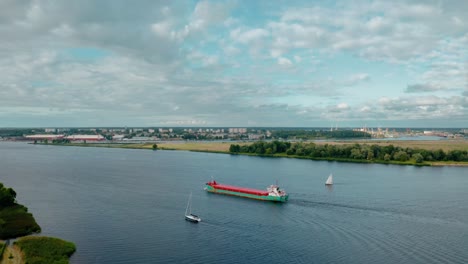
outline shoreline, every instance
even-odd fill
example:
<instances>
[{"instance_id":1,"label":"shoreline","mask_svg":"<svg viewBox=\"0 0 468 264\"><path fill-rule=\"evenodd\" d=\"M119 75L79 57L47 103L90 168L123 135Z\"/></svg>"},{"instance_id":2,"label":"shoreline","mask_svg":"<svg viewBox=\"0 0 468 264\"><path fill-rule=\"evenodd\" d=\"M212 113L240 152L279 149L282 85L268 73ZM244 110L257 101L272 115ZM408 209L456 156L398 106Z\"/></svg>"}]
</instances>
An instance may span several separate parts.
<instances>
[{"instance_id":1,"label":"shoreline","mask_svg":"<svg viewBox=\"0 0 468 264\"><path fill-rule=\"evenodd\" d=\"M448 161L426 161L422 163L392 161L370 160L365 160L342 158L314 158L306 156L289 155L281 154L274 154L236 153L229 152L229 147L234 142L192 142L158 142L157 146L157 150L187 151L237 155L279 158L292 158L313 160L322 161L330 161L354 163L379 164L401 165L424 166L428 166L441 167L445 166L462 167L468 167L468 162ZM384 141L345 141L335 140L337 141L317 142L311 142L318 145L332 144L335 145L350 145L354 144L369 145L378 145L382 146L391 145L403 147L432 150L441 149L445 151L456 150L468 150L468 141L463 140L451 141ZM119 143L101 143L97 144L89 143L46 144L42 143L36 143L39 145L64 146L87 147L122 148L127 149L140 149L153 150L153 143L129 143L125 144ZM248 145L252 142L237 142L237 144L244 145Z\"/></svg>"}]
</instances>

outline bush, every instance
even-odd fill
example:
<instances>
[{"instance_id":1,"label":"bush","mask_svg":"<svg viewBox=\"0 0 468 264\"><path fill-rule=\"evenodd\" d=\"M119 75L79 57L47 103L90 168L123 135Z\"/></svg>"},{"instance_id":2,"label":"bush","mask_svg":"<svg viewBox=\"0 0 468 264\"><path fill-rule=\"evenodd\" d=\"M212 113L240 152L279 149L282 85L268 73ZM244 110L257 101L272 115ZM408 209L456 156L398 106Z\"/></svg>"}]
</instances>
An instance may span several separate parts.
<instances>
[{"instance_id":1,"label":"bush","mask_svg":"<svg viewBox=\"0 0 468 264\"><path fill-rule=\"evenodd\" d=\"M390 161L391 159L391 155L387 154L384 155L384 160L386 161Z\"/></svg>"},{"instance_id":2,"label":"bush","mask_svg":"<svg viewBox=\"0 0 468 264\"><path fill-rule=\"evenodd\" d=\"M408 154L404 151L399 151L394 154L394 160L401 161L403 162L408 160Z\"/></svg>"},{"instance_id":3,"label":"bush","mask_svg":"<svg viewBox=\"0 0 468 264\"><path fill-rule=\"evenodd\" d=\"M32 214L27 212L27 208L21 205L16 204L0 209L0 239L7 239L32 234L30 233L40 232L40 227L36 222Z\"/></svg>"},{"instance_id":4,"label":"bush","mask_svg":"<svg viewBox=\"0 0 468 264\"><path fill-rule=\"evenodd\" d=\"M0 262L3 256L4 250L5 252L6 244L4 242L0 242Z\"/></svg>"},{"instance_id":5,"label":"bush","mask_svg":"<svg viewBox=\"0 0 468 264\"><path fill-rule=\"evenodd\" d=\"M16 203L15 201L16 193L13 189L4 187L2 183L0 183L0 239L6 239L13 238L30 234L36 232L40 232L40 227L36 222L32 214L28 213L28 209L25 207Z\"/></svg>"},{"instance_id":6,"label":"bush","mask_svg":"<svg viewBox=\"0 0 468 264\"><path fill-rule=\"evenodd\" d=\"M0 184L0 208L3 207L9 206L15 203L16 193L13 189L4 187L4 186L1 182Z\"/></svg>"},{"instance_id":7,"label":"bush","mask_svg":"<svg viewBox=\"0 0 468 264\"><path fill-rule=\"evenodd\" d=\"M69 263L68 258L76 251L76 247L73 243L56 238L48 237L44 237L35 236L31 237L26 237L22 238L15 242L15 245L18 245L24 254L25 256L25 262L29 264L37 264L60 263Z\"/></svg>"},{"instance_id":8,"label":"bush","mask_svg":"<svg viewBox=\"0 0 468 264\"><path fill-rule=\"evenodd\" d=\"M424 160L423 156L421 154L417 153L415 154L413 154L412 157L415 161L417 163L422 163Z\"/></svg>"}]
</instances>

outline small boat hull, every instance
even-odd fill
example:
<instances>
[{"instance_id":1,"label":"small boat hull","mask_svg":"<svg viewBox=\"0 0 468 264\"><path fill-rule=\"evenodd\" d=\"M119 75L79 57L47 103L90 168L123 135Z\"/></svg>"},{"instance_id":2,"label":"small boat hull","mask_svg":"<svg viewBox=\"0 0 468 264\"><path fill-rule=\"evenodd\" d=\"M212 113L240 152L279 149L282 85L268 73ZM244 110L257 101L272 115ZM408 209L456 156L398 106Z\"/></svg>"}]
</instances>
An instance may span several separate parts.
<instances>
[{"instance_id":1,"label":"small boat hull","mask_svg":"<svg viewBox=\"0 0 468 264\"><path fill-rule=\"evenodd\" d=\"M185 215L185 220L195 223L199 223L201 220L201 218L195 215L191 214L189 215Z\"/></svg>"}]
</instances>

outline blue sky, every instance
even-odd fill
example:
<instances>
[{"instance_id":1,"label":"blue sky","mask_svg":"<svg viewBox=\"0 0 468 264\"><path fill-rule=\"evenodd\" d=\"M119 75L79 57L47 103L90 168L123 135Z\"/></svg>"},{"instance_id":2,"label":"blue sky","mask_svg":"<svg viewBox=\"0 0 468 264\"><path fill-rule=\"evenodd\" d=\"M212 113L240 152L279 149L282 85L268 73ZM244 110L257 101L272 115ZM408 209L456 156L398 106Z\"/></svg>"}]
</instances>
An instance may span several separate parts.
<instances>
[{"instance_id":1,"label":"blue sky","mask_svg":"<svg viewBox=\"0 0 468 264\"><path fill-rule=\"evenodd\" d=\"M143 1L131 3L125 1L24 1L0 0L0 127L138 126L325 126L438 127L468 127L468 1L403 1L366 1Z\"/></svg>"}]
</instances>

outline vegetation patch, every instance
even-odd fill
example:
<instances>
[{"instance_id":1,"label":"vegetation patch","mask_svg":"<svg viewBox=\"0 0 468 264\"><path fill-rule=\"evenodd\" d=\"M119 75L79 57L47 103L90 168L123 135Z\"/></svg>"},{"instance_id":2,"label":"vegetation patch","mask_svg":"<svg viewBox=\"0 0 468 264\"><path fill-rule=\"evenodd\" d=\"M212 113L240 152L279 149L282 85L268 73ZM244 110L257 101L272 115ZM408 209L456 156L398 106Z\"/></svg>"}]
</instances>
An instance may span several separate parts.
<instances>
[{"instance_id":1,"label":"vegetation patch","mask_svg":"<svg viewBox=\"0 0 468 264\"><path fill-rule=\"evenodd\" d=\"M4 187L2 183L0 183L0 239L7 239L32 234L30 233L40 232L41 230L39 226L36 222L32 214L28 213L28 209L24 206L16 203L16 193L13 189Z\"/></svg>"},{"instance_id":2,"label":"vegetation patch","mask_svg":"<svg viewBox=\"0 0 468 264\"><path fill-rule=\"evenodd\" d=\"M440 166L468 166L468 142L451 140L423 141L353 141L301 142L295 143L284 141L273 141L265 142L261 141L253 143L242 142L235 144L228 142L161 142L157 145L152 143L121 143L99 144L87 144L79 143L63 144L63 146L74 146L97 147L141 149L182 150L201 152L238 154L255 156L274 157L281 157L361 163L375 163L425 166L431 165Z\"/></svg>"},{"instance_id":3,"label":"vegetation patch","mask_svg":"<svg viewBox=\"0 0 468 264\"><path fill-rule=\"evenodd\" d=\"M410 165L430 165L430 162L455 162L459 164L468 164L468 150L452 150L446 152L440 149L436 150L431 150L419 149L396 147L392 145L382 146L374 144L373 145L361 144L356 143L343 145L327 144L320 145L313 143L296 143L273 141L271 142L258 142L248 145L240 145L232 144L228 150L234 154L251 154L263 156L276 156L285 157L304 158L318 160L328 160L352 162L376 163Z\"/></svg>"},{"instance_id":4,"label":"vegetation patch","mask_svg":"<svg viewBox=\"0 0 468 264\"><path fill-rule=\"evenodd\" d=\"M25 258L25 263L32 264L48 264L52 263L57 264L64 264L69 263L69 257L76 251L76 247L73 243L63 240L57 238L34 236L21 238L17 241L15 243L21 250L24 254Z\"/></svg>"},{"instance_id":5,"label":"vegetation patch","mask_svg":"<svg viewBox=\"0 0 468 264\"><path fill-rule=\"evenodd\" d=\"M6 247L6 243L2 242L0 242L0 262L1 262L3 255L4 252Z\"/></svg>"}]
</instances>

